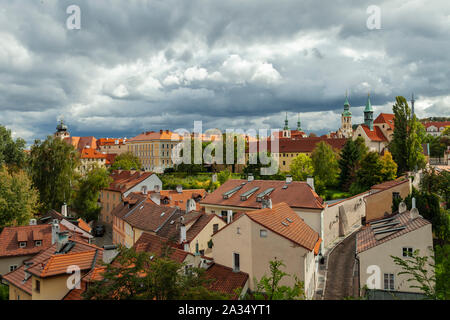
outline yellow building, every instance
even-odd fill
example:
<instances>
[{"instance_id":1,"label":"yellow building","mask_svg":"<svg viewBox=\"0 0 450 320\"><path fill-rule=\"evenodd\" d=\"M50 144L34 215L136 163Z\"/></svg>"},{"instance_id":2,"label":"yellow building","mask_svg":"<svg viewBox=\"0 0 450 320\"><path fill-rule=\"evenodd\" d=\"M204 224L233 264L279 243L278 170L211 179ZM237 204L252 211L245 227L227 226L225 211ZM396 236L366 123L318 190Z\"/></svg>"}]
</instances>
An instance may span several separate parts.
<instances>
[{"instance_id":1,"label":"yellow building","mask_svg":"<svg viewBox=\"0 0 450 320\"><path fill-rule=\"evenodd\" d=\"M174 146L178 144L181 138L179 135L168 130L161 130L157 132L152 131L144 132L137 136L126 141L127 150L139 158L144 169L147 170L159 173L163 172L165 168L170 168L173 166L171 154Z\"/></svg>"},{"instance_id":2,"label":"yellow building","mask_svg":"<svg viewBox=\"0 0 450 320\"><path fill-rule=\"evenodd\" d=\"M284 271L295 276L304 283L305 296L310 299L315 292L317 280L315 266L316 260L315 258L319 250L321 239L318 233L311 228L285 203L279 203L270 208L266 208L245 213L212 236L213 245L212 254L215 262L231 268L236 272L241 271L248 273L251 279L259 279L270 272L270 261L277 259L282 260L286 267ZM294 282L293 277L282 279L280 285L292 286ZM251 280L250 285L251 290L255 290L255 284Z\"/></svg>"},{"instance_id":3,"label":"yellow building","mask_svg":"<svg viewBox=\"0 0 450 320\"><path fill-rule=\"evenodd\" d=\"M103 260L103 249L90 244L74 235L70 235L68 231L60 232L58 223L52 226L52 239L53 245L48 248L27 261L17 269L3 276L3 280L9 285L9 300L62 300L70 290L77 285L83 276ZM80 279L77 279L76 271L79 271Z\"/></svg>"}]
</instances>

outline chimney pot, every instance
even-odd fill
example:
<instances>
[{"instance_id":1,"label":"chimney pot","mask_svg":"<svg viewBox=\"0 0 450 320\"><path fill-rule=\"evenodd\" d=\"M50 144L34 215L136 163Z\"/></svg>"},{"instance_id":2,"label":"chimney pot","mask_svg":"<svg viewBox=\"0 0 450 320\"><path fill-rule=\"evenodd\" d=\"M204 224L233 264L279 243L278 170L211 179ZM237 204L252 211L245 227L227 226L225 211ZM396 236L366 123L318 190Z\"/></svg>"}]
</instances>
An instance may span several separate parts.
<instances>
[{"instance_id":1,"label":"chimney pot","mask_svg":"<svg viewBox=\"0 0 450 320\"><path fill-rule=\"evenodd\" d=\"M254 178L253 174L249 173L248 176L248 182L250 182L254 180Z\"/></svg>"},{"instance_id":2,"label":"chimney pot","mask_svg":"<svg viewBox=\"0 0 450 320\"><path fill-rule=\"evenodd\" d=\"M186 227L183 222L180 227L180 243L182 243L182 245L185 241L186 243Z\"/></svg>"},{"instance_id":3,"label":"chimney pot","mask_svg":"<svg viewBox=\"0 0 450 320\"><path fill-rule=\"evenodd\" d=\"M401 213L405 212L407 210L407 206L406 206L405 202L402 201L402 203L401 201L398 208L398 212Z\"/></svg>"},{"instance_id":4,"label":"chimney pot","mask_svg":"<svg viewBox=\"0 0 450 320\"><path fill-rule=\"evenodd\" d=\"M233 211L231 210L227 210L227 224L231 223L233 219Z\"/></svg>"},{"instance_id":5,"label":"chimney pot","mask_svg":"<svg viewBox=\"0 0 450 320\"><path fill-rule=\"evenodd\" d=\"M288 184L292 182L292 176L291 175L287 175L286 178L286 184Z\"/></svg>"}]
</instances>

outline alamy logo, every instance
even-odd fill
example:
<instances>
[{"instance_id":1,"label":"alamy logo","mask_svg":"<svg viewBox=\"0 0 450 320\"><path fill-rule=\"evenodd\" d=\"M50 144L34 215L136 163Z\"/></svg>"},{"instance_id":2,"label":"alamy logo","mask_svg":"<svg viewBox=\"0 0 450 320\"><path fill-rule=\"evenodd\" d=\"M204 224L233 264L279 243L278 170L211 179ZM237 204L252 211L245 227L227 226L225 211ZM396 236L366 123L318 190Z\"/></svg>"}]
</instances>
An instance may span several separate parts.
<instances>
[{"instance_id":1,"label":"alamy logo","mask_svg":"<svg viewBox=\"0 0 450 320\"><path fill-rule=\"evenodd\" d=\"M370 275L367 279L366 284L369 289L381 289L381 270L379 266L375 265L371 265L367 267L367 274L371 274Z\"/></svg>"},{"instance_id":2,"label":"alamy logo","mask_svg":"<svg viewBox=\"0 0 450 320\"><path fill-rule=\"evenodd\" d=\"M69 290L76 289L80 289L81 287L80 282L81 278L81 274L79 266L75 265L72 265L68 267L66 271L67 274L71 274L71 276L69 276L66 283L67 287Z\"/></svg>"},{"instance_id":3,"label":"alamy logo","mask_svg":"<svg viewBox=\"0 0 450 320\"><path fill-rule=\"evenodd\" d=\"M366 21L366 25L369 30L380 29L381 29L381 10L379 6L373 5L371 5L367 8L366 13L370 15L369 16Z\"/></svg>"},{"instance_id":4,"label":"alamy logo","mask_svg":"<svg viewBox=\"0 0 450 320\"><path fill-rule=\"evenodd\" d=\"M67 7L66 12L66 13L71 15L67 18L66 23L67 29L72 30L77 29L77 30L81 29L81 11L79 6L75 5L71 5Z\"/></svg>"}]
</instances>

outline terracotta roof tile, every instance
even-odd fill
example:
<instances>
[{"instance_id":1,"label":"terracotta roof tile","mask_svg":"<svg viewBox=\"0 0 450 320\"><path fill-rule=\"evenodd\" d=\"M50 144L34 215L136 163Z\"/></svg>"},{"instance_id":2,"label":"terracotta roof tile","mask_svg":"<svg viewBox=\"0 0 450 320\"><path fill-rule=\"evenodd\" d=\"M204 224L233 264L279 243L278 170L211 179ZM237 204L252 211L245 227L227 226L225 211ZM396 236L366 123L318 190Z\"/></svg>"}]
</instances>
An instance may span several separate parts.
<instances>
[{"instance_id":1,"label":"terracotta roof tile","mask_svg":"<svg viewBox=\"0 0 450 320\"><path fill-rule=\"evenodd\" d=\"M187 256L192 254L180 249L172 247L168 239L150 233L144 232L140 237L133 247L135 248L136 252L146 252L154 254L158 256L162 254L164 249L167 245L170 246L172 252L169 257L171 259L180 263L184 262Z\"/></svg>"},{"instance_id":2,"label":"terracotta roof tile","mask_svg":"<svg viewBox=\"0 0 450 320\"><path fill-rule=\"evenodd\" d=\"M250 219L272 231L305 248L311 251L313 251L316 246L317 242L321 241L318 233L310 227L285 203L280 203L273 206L272 209L268 208L247 212L245 213Z\"/></svg>"},{"instance_id":3,"label":"terracotta roof tile","mask_svg":"<svg viewBox=\"0 0 450 320\"><path fill-rule=\"evenodd\" d=\"M17 256L32 255L42 251L49 247L51 245L52 235L52 226L48 223L43 225L9 227L5 227L0 235L0 257L11 256ZM19 248L19 242L26 242L26 248ZM34 242L36 240L42 240L41 246L36 246ZM64 226L60 226L62 231L67 229Z\"/></svg>"},{"instance_id":4,"label":"terracotta roof tile","mask_svg":"<svg viewBox=\"0 0 450 320\"><path fill-rule=\"evenodd\" d=\"M384 123L389 125L390 129L394 130L394 124L395 114L381 113L379 115L374 121L375 124L384 124Z\"/></svg>"},{"instance_id":5,"label":"terracotta roof tile","mask_svg":"<svg viewBox=\"0 0 450 320\"><path fill-rule=\"evenodd\" d=\"M159 191L161 199L161 205L168 206L177 206L182 209L186 209L186 204L189 199L201 200L207 195L206 190L202 189L183 189L181 193L180 193L175 190L163 190ZM199 204L196 200L196 210L200 210ZM148 191L149 197L156 192L153 191ZM164 201L166 199L167 203Z\"/></svg>"},{"instance_id":6,"label":"terracotta roof tile","mask_svg":"<svg viewBox=\"0 0 450 320\"><path fill-rule=\"evenodd\" d=\"M405 227L404 229L400 230L388 235L383 238L377 240L373 231L371 225L380 220L371 221L367 226L357 233L356 239L357 253L360 253L374 247L410 232L418 229L426 225L430 224L430 222L420 217L413 220L410 219L410 213L411 212L407 211L401 214L397 214L392 217L394 218L391 222L398 222L398 225L394 226L395 228L400 227Z\"/></svg>"},{"instance_id":7,"label":"terracotta roof tile","mask_svg":"<svg viewBox=\"0 0 450 320\"><path fill-rule=\"evenodd\" d=\"M235 295L235 290L239 288L243 288L249 279L249 275L244 272L234 272L231 268L215 263L207 269L205 273L205 278L212 280L208 285L208 289L219 292L232 295L233 299L237 299L239 297Z\"/></svg>"},{"instance_id":8,"label":"terracotta roof tile","mask_svg":"<svg viewBox=\"0 0 450 320\"><path fill-rule=\"evenodd\" d=\"M149 172L138 171L124 170L114 170L110 176L113 180L110 184L108 188L104 188L107 190L116 191L123 193L127 191L154 174L155 173Z\"/></svg>"},{"instance_id":9,"label":"terracotta roof tile","mask_svg":"<svg viewBox=\"0 0 450 320\"><path fill-rule=\"evenodd\" d=\"M324 209L324 204L323 199L316 194L306 182L296 181L291 182L286 189L282 187L286 185L285 181L265 180L254 180L250 182L246 180L236 179L230 179L212 193L207 195L199 204L212 204L222 206L230 206L248 208L261 209L261 202L256 201L257 195L262 192L270 188L276 188L269 194L273 204L283 202L287 203L290 207L297 208ZM255 192L246 200L242 201L240 196L246 192L256 187L260 188ZM224 199L223 194L231 190L239 186L243 187L228 198Z\"/></svg>"},{"instance_id":10,"label":"terracotta roof tile","mask_svg":"<svg viewBox=\"0 0 450 320\"><path fill-rule=\"evenodd\" d=\"M363 124L361 126L366 134L370 140L375 141L379 141L379 142L383 141L387 141L387 139L384 135L382 131L378 126L374 126L372 132L367 125Z\"/></svg>"}]
</instances>

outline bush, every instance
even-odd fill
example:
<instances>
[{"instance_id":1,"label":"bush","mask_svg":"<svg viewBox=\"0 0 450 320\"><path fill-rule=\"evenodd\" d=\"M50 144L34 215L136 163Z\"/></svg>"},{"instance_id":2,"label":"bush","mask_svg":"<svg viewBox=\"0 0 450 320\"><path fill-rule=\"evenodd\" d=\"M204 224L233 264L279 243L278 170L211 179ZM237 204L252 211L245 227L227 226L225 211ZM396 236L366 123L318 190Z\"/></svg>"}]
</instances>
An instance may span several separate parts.
<instances>
[{"instance_id":1,"label":"bush","mask_svg":"<svg viewBox=\"0 0 450 320\"><path fill-rule=\"evenodd\" d=\"M9 300L9 287L0 283L0 300Z\"/></svg>"}]
</instances>

